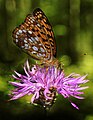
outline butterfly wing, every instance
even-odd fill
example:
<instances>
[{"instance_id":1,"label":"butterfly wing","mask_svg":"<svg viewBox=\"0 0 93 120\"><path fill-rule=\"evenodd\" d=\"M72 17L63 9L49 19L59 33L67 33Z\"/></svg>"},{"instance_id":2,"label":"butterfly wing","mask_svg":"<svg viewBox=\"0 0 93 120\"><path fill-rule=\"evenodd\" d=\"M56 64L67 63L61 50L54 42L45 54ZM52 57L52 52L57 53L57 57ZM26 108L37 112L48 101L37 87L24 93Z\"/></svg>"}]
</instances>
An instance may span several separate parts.
<instances>
[{"instance_id":1,"label":"butterfly wing","mask_svg":"<svg viewBox=\"0 0 93 120\"><path fill-rule=\"evenodd\" d=\"M26 18L24 22L25 23L23 23L13 31L13 35L14 41L18 47L22 48L25 51L33 57L33 58L46 61L47 60L51 60L53 56L54 56L56 52L56 48L54 38L53 32L50 24L47 18L41 9L38 8L34 10L33 14L29 14Z\"/></svg>"},{"instance_id":2,"label":"butterfly wing","mask_svg":"<svg viewBox=\"0 0 93 120\"><path fill-rule=\"evenodd\" d=\"M56 53L56 47L54 35L51 24L49 22L46 16L43 11L39 8L38 8L34 10L33 14L36 19L38 22L38 24L39 22L43 30L44 34L46 34L46 37L43 38L43 42L47 43L45 45L46 49L49 48L49 45L52 49L53 54L55 57Z\"/></svg>"}]
</instances>

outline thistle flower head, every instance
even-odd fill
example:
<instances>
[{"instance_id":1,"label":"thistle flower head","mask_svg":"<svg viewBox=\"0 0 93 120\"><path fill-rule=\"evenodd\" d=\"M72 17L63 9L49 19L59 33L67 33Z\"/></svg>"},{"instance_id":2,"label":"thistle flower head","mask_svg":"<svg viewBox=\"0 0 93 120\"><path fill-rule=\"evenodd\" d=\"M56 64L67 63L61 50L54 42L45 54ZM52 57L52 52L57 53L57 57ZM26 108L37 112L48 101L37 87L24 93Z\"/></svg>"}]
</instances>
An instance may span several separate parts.
<instances>
[{"instance_id":1,"label":"thistle flower head","mask_svg":"<svg viewBox=\"0 0 93 120\"><path fill-rule=\"evenodd\" d=\"M19 82L10 82L12 85L16 87L12 92L12 98L9 100L15 100L25 95L33 95L31 99L31 103L36 103L41 105L46 108L48 107L48 108L52 106L54 102L57 95L57 94L61 94L64 98L68 98L68 99L71 103L76 109L80 109L72 102L71 102L70 98L71 96L79 99L83 99L84 98L79 95L84 94L84 93L80 91L85 89L88 87L81 87L81 84L88 82L88 80L84 80L86 76L81 76L78 74L73 73L68 76L65 76L64 71L53 66L49 67L41 67L37 65L34 65L30 70L30 67L28 61L27 61L24 66L24 70L25 74L19 74L19 73L15 71L15 74L17 75L13 75L13 79L14 78L17 80L19 80Z\"/></svg>"}]
</instances>

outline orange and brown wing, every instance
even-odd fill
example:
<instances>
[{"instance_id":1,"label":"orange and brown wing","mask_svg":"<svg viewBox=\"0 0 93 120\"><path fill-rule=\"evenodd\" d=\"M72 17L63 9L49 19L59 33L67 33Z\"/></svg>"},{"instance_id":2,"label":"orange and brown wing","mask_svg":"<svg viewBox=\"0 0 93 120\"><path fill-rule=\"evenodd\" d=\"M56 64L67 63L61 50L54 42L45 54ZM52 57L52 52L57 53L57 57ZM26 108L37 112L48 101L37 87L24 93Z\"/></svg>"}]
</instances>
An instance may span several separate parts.
<instances>
[{"instance_id":1,"label":"orange and brown wing","mask_svg":"<svg viewBox=\"0 0 93 120\"><path fill-rule=\"evenodd\" d=\"M42 60L47 61L45 60L50 60L51 58L51 56L55 55L56 49L54 38L53 32L51 26L48 21L48 20L42 11L38 8L32 13L34 14L29 14L26 18L24 22L25 23L23 23L13 31L13 35L14 41L18 47L22 48L25 51L29 54L36 59Z\"/></svg>"},{"instance_id":2,"label":"orange and brown wing","mask_svg":"<svg viewBox=\"0 0 93 120\"><path fill-rule=\"evenodd\" d=\"M56 53L56 45L54 35L51 24L50 25L49 21L43 11L39 8L38 8L34 10L33 15L36 19L38 22L38 24L39 22L44 32L47 37L43 37L43 41L45 42L45 47L48 48L49 48L50 44L52 49L53 55L54 57ZM47 39L48 39L48 40L47 41Z\"/></svg>"}]
</instances>

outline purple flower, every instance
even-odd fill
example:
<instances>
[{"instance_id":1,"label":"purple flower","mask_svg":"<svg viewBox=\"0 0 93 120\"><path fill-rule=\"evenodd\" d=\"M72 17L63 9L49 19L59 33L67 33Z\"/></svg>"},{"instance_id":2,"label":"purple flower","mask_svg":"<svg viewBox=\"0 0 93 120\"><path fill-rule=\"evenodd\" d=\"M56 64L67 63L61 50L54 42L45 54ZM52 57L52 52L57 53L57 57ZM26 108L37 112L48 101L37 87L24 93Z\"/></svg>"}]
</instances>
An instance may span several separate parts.
<instances>
[{"instance_id":1,"label":"purple flower","mask_svg":"<svg viewBox=\"0 0 93 120\"><path fill-rule=\"evenodd\" d=\"M11 93L12 97L10 100L14 100L19 98L25 95L29 95L33 94L33 97L31 98L31 102L39 104L46 108L52 106L56 98L57 94L59 94L63 95L64 98L68 98L68 99L75 108L78 109L80 109L72 102L71 102L70 97L72 96L79 99L83 99L83 97L79 95L84 94L84 93L79 90L83 90L89 87L82 87L81 84L88 82L88 80L84 80L86 76L81 76L78 74L73 73L68 76L65 77L64 72L64 71L53 66L49 67L41 67L37 65L34 65L30 71L30 67L28 62L28 60L24 66L24 70L25 74L24 75L20 74L19 73L15 71L16 76L14 75L12 75L13 77L14 78L20 82L10 82L12 85L16 87Z\"/></svg>"}]
</instances>

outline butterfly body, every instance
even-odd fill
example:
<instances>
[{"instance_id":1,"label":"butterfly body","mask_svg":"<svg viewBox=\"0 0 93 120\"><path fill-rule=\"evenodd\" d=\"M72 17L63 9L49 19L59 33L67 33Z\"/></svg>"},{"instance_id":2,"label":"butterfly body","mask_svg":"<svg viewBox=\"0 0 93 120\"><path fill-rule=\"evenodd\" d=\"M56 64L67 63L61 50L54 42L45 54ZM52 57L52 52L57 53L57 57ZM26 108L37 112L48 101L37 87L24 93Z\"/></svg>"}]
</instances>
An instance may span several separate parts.
<instances>
[{"instance_id":1,"label":"butterfly body","mask_svg":"<svg viewBox=\"0 0 93 120\"><path fill-rule=\"evenodd\" d=\"M34 58L41 61L41 63L45 64L49 66L53 64L53 65L58 66L58 61L55 57L56 53L56 46L54 36L51 25L50 24L47 18L43 12L40 8L36 8L38 9L35 9L33 13L28 15L23 23L14 29L13 33L12 37L13 36L15 44L26 52Z\"/></svg>"}]
</instances>

